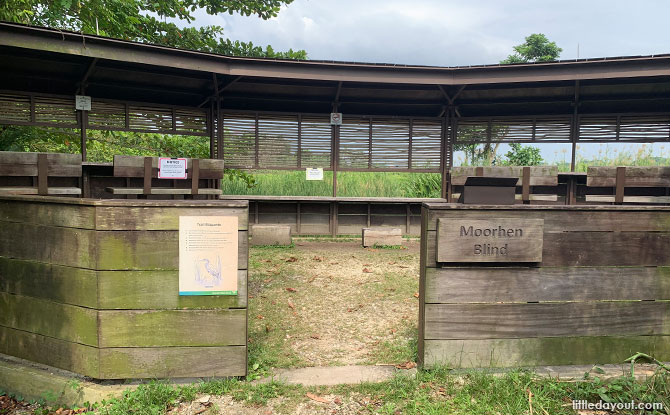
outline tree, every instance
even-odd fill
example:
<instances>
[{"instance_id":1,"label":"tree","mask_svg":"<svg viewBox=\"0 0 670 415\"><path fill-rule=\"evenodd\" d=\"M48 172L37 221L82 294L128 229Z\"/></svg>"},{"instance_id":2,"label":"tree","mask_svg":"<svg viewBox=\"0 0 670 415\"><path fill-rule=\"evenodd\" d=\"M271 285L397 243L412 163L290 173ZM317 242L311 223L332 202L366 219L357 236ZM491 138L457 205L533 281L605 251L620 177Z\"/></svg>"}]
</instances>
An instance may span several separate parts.
<instances>
[{"instance_id":1,"label":"tree","mask_svg":"<svg viewBox=\"0 0 670 415\"><path fill-rule=\"evenodd\" d=\"M562 50L555 42L551 42L544 34L539 33L537 34L531 34L525 38L525 43L513 47L515 53L510 55L504 60L499 63L503 64L522 63L547 62L554 61L558 59Z\"/></svg>"},{"instance_id":2,"label":"tree","mask_svg":"<svg viewBox=\"0 0 670 415\"><path fill-rule=\"evenodd\" d=\"M226 13L232 14L236 12L245 15L256 15L265 20L277 15L281 6L290 4L293 0L37 0L1 0L0 5L0 20L55 28L128 40L168 46L178 48L233 55L260 57L307 59L305 50L280 52L276 52L269 46L264 48L248 42L234 41L222 38L224 28L214 25L204 26L199 28L189 27L180 23L191 24L195 19L193 13L201 8L211 15Z\"/></svg>"},{"instance_id":3,"label":"tree","mask_svg":"<svg viewBox=\"0 0 670 415\"><path fill-rule=\"evenodd\" d=\"M523 146L518 143L510 143L510 150L504 156L508 159L503 161L503 164L513 166L534 166L541 165L544 161L540 153L540 149L533 146Z\"/></svg>"}]
</instances>

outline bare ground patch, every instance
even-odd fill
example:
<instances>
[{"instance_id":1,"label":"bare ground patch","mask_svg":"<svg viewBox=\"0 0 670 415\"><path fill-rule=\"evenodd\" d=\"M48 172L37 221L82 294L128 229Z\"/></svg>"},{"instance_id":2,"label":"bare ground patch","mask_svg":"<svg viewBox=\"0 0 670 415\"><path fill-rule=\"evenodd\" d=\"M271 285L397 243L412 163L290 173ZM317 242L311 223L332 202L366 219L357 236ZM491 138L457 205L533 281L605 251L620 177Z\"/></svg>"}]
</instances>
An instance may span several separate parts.
<instances>
[{"instance_id":1,"label":"bare ground patch","mask_svg":"<svg viewBox=\"0 0 670 415\"><path fill-rule=\"evenodd\" d=\"M272 367L287 367L387 363L400 363L414 358L418 315L418 290L419 260L418 241L406 242L406 249L365 249L355 242L300 242L293 248L252 248L250 254L249 305L251 364L256 356L260 364Z\"/></svg>"}]
</instances>

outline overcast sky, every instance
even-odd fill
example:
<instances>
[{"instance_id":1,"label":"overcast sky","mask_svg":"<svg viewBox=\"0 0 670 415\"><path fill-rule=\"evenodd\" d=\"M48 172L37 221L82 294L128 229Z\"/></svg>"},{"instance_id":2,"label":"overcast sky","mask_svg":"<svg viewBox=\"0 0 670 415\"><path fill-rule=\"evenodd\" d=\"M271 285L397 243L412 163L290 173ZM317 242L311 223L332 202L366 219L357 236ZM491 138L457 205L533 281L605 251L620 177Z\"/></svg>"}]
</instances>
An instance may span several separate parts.
<instances>
[{"instance_id":1,"label":"overcast sky","mask_svg":"<svg viewBox=\"0 0 670 415\"><path fill-rule=\"evenodd\" d=\"M260 45L272 45L276 50L305 49L310 59L452 66L497 63L512 52L512 47L523 42L524 37L532 33L542 33L563 48L561 59L576 59L579 45L579 58L670 53L670 0L583 0L579 1L569 0L459 0L296 0L281 11L277 17L267 21L254 17L198 14L196 25L217 24L224 27L227 37Z\"/></svg>"}]
</instances>

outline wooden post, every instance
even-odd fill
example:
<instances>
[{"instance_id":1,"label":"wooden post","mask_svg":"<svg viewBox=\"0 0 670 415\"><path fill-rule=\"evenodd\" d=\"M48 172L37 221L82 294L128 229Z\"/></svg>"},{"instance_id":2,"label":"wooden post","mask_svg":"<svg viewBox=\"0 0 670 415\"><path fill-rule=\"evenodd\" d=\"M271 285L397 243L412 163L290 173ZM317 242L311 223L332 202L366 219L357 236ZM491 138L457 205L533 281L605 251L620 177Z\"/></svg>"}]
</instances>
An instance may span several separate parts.
<instances>
[{"instance_id":1,"label":"wooden post","mask_svg":"<svg viewBox=\"0 0 670 415\"><path fill-rule=\"evenodd\" d=\"M38 194L44 196L48 195L48 163L47 154L43 153L39 153L37 156L38 178L37 176L38 188Z\"/></svg>"},{"instance_id":2,"label":"wooden post","mask_svg":"<svg viewBox=\"0 0 670 415\"><path fill-rule=\"evenodd\" d=\"M530 166L524 166L522 170L522 200L523 204L530 204Z\"/></svg>"},{"instance_id":3,"label":"wooden post","mask_svg":"<svg viewBox=\"0 0 670 415\"><path fill-rule=\"evenodd\" d=\"M332 202L332 227L331 231L332 237L336 237L338 233L338 203L336 202Z\"/></svg>"},{"instance_id":4,"label":"wooden post","mask_svg":"<svg viewBox=\"0 0 670 415\"><path fill-rule=\"evenodd\" d=\"M144 165L143 188L143 194L148 196L151 192L152 182L152 157L144 157Z\"/></svg>"},{"instance_id":5,"label":"wooden post","mask_svg":"<svg viewBox=\"0 0 670 415\"><path fill-rule=\"evenodd\" d=\"M626 167L619 166L616 170L616 177L615 200L615 204L622 204L624 200L624 194L626 178Z\"/></svg>"},{"instance_id":6,"label":"wooden post","mask_svg":"<svg viewBox=\"0 0 670 415\"><path fill-rule=\"evenodd\" d=\"M332 181L333 185L332 196L337 198L337 173L339 161L339 125L331 125L331 164L333 175L333 179ZM338 104L333 102L332 112L338 112Z\"/></svg>"},{"instance_id":7,"label":"wooden post","mask_svg":"<svg viewBox=\"0 0 670 415\"><path fill-rule=\"evenodd\" d=\"M447 180L448 176L447 149L448 144L447 144L450 139L449 119L450 115L449 111L443 109L445 114L445 118L442 124L442 135L440 151L441 153L441 167L440 171L441 177L441 197L444 199L448 198L450 191L451 183ZM449 202L451 200L446 200Z\"/></svg>"},{"instance_id":8,"label":"wooden post","mask_svg":"<svg viewBox=\"0 0 670 415\"><path fill-rule=\"evenodd\" d=\"M87 130L88 116L87 111L80 110L80 120L81 126L80 130L81 136L81 150L82 162L87 161L87 150L86 146L87 142Z\"/></svg>"},{"instance_id":9,"label":"wooden post","mask_svg":"<svg viewBox=\"0 0 670 415\"><path fill-rule=\"evenodd\" d=\"M483 172L483 167L480 166L475 168L475 176L480 177L484 175Z\"/></svg>"},{"instance_id":10,"label":"wooden post","mask_svg":"<svg viewBox=\"0 0 670 415\"><path fill-rule=\"evenodd\" d=\"M300 234L301 232L301 205L299 201L297 202L296 211L296 234Z\"/></svg>"},{"instance_id":11,"label":"wooden post","mask_svg":"<svg viewBox=\"0 0 670 415\"><path fill-rule=\"evenodd\" d=\"M406 202L406 232L404 232L408 235L410 234L411 218L411 209L409 201L407 204Z\"/></svg>"},{"instance_id":12,"label":"wooden post","mask_svg":"<svg viewBox=\"0 0 670 415\"><path fill-rule=\"evenodd\" d=\"M191 192L194 197L198 194L199 182L199 159L196 158L192 159L191 183Z\"/></svg>"},{"instance_id":13,"label":"wooden post","mask_svg":"<svg viewBox=\"0 0 670 415\"><path fill-rule=\"evenodd\" d=\"M580 85L579 80L576 80L574 88L574 98L572 124L571 136L572 141L571 152L571 172L575 172L576 156L576 144L579 139L579 134L580 130L579 123L579 113L578 109L579 105L579 87Z\"/></svg>"}]
</instances>

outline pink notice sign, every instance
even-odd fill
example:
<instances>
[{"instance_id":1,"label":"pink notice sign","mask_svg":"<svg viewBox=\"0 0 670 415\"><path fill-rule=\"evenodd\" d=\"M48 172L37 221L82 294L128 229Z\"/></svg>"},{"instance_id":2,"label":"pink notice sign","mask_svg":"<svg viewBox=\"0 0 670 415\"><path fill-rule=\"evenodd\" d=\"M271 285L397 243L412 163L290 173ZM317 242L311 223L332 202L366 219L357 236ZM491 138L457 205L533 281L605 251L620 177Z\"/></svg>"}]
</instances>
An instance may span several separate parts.
<instances>
[{"instance_id":1,"label":"pink notice sign","mask_svg":"<svg viewBox=\"0 0 670 415\"><path fill-rule=\"evenodd\" d=\"M163 179L187 179L187 158L174 158L160 157L159 160L159 165L158 178Z\"/></svg>"}]
</instances>

